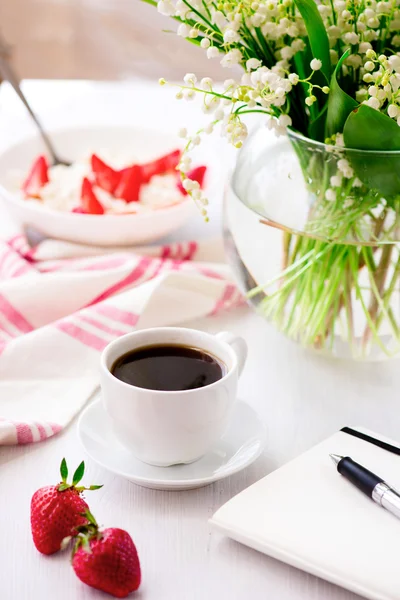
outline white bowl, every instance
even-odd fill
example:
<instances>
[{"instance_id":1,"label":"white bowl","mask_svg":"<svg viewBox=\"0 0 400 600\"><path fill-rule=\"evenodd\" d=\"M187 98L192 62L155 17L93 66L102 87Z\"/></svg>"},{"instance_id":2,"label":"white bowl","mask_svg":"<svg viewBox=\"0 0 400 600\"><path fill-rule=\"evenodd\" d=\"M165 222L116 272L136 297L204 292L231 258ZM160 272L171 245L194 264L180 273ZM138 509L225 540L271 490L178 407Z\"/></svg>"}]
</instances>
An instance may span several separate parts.
<instances>
[{"instance_id":1,"label":"white bowl","mask_svg":"<svg viewBox=\"0 0 400 600\"><path fill-rule=\"evenodd\" d=\"M45 236L78 243L103 246L128 245L148 243L167 235L183 225L190 216L196 213L193 201L188 197L178 204L143 214L101 215L89 215L55 211L24 200L7 189L7 181L12 171L19 170L27 172L33 161L40 154L48 154L39 135L35 135L20 142L0 153L0 197L16 221L23 226L29 226ZM153 159L181 146L179 139L175 136L150 130L143 130L133 127L98 126L85 128L81 127L50 131L49 135L61 157L72 161L97 150L106 149L113 154L119 154L126 148L133 154L137 154L141 162Z\"/></svg>"}]
</instances>

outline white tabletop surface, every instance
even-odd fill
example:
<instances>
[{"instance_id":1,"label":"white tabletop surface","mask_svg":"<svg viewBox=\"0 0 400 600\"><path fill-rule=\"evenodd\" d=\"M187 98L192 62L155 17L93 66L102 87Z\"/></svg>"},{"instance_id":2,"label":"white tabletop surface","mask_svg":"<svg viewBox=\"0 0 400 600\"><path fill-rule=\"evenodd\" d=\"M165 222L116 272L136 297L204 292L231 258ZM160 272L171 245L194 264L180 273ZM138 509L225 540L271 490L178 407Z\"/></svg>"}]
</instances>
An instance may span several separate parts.
<instances>
[{"instance_id":1,"label":"white tabletop surface","mask_svg":"<svg viewBox=\"0 0 400 600\"><path fill-rule=\"evenodd\" d=\"M356 596L224 538L210 530L208 519L223 503L252 483L345 425L361 425L400 440L399 361L365 364L323 359L286 340L246 307L223 315L187 324L213 332L226 328L244 336L249 344L249 360L240 383L240 397L257 409L267 425L268 439L264 455L248 469L230 478L201 489L187 492L164 492L144 489L106 472L88 459L86 482L103 483L105 487L89 496L92 509L102 525L123 527L131 533L139 549L143 573L143 585L135 597L142 600L303 600L354 600ZM57 481L59 463L64 455L73 467L85 456L77 438L75 421L67 430L48 442L0 449L0 517L1 531L0 554L0 600L52 600L86 600L106 597L80 583L74 575L66 555L43 557L37 553L31 540L29 520L30 497L37 488ZM74 123L143 123L150 119L153 126L168 130L183 125L197 126L202 117L191 104L178 104L171 93L141 82L116 85L97 83L28 81L24 88L47 127L61 127ZM0 93L0 149L33 129L11 89L4 85ZM211 225L206 226L200 219L178 235L182 238L214 235L220 226L221 202L213 200ZM6 234L9 226L6 215L0 215L1 234ZM226 163L231 156L227 150Z\"/></svg>"}]
</instances>

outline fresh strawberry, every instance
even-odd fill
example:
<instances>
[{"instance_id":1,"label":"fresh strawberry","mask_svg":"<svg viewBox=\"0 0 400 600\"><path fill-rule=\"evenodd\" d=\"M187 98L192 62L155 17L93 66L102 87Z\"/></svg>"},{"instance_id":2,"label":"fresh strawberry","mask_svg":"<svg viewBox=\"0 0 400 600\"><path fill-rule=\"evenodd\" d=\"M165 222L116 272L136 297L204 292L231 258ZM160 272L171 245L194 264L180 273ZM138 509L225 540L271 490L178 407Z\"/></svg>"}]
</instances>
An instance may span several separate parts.
<instances>
[{"instance_id":1,"label":"fresh strawberry","mask_svg":"<svg viewBox=\"0 0 400 600\"><path fill-rule=\"evenodd\" d=\"M74 473L72 484L67 484L68 471L65 459L63 459L60 469L62 480L60 484L41 488L34 493L31 502L31 529L34 543L38 551L47 555L52 554L58 551L64 538L76 534L75 528L86 523L88 519L82 515L88 510L88 506L80 494L86 489L93 490L98 489L103 486L77 487L84 474L84 461L79 466Z\"/></svg>"},{"instance_id":2,"label":"fresh strawberry","mask_svg":"<svg viewBox=\"0 0 400 600\"><path fill-rule=\"evenodd\" d=\"M93 214L99 215L104 214L104 209L95 194L91 183L88 178L85 177L82 182L81 195L81 206L84 212L89 214Z\"/></svg>"},{"instance_id":3,"label":"fresh strawberry","mask_svg":"<svg viewBox=\"0 0 400 600\"><path fill-rule=\"evenodd\" d=\"M48 165L46 157L42 155L37 158L33 164L25 180L22 185L22 189L26 197L40 198L41 188L49 181L48 170Z\"/></svg>"},{"instance_id":4,"label":"fresh strawberry","mask_svg":"<svg viewBox=\"0 0 400 600\"><path fill-rule=\"evenodd\" d=\"M124 530L116 528L110 528L100 531L96 521L89 511L85 513L89 524L78 527L78 534L73 552L72 565L77 577L84 583L94 588L108 593L118 598L123 598L139 588L141 580L141 570L137 550L130 535Z\"/></svg>"},{"instance_id":5,"label":"fresh strawberry","mask_svg":"<svg viewBox=\"0 0 400 600\"><path fill-rule=\"evenodd\" d=\"M155 160L151 162L141 165L142 174L142 178L144 183L148 183L153 176L156 175L164 174L170 171L174 171L178 165L181 157L181 150L176 150Z\"/></svg>"},{"instance_id":6,"label":"fresh strawberry","mask_svg":"<svg viewBox=\"0 0 400 600\"><path fill-rule=\"evenodd\" d=\"M93 154L91 157L91 165L92 171L94 175L96 185L103 189L111 194L114 193L120 181L121 177L121 173L115 170L102 161L97 155Z\"/></svg>"},{"instance_id":7,"label":"fresh strawberry","mask_svg":"<svg viewBox=\"0 0 400 600\"><path fill-rule=\"evenodd\" d=\"M127 203L139 201L139 197L141 186L143 182L141 166L135 165L131 166L131 167L124 169L120 172L121 178L119 183L114 193L115 197L126 201Z\"/></svg>"},{"instance_id":8,"label":"fresh strawberry","mask_svg":"<svg viewBox=\"0 0 400 600\"><path fill-rule=\"evenodd\" d=\"M207 167L203 166L199 166L190 171L185 174L187 178L193 181L197 181L202 189L203 183L206 171L207 171ZM188 193L183 187L181 179L179 174L179 180L178 178L177 186L183 195L187 195Z\"/></svg>"}]
</instances>

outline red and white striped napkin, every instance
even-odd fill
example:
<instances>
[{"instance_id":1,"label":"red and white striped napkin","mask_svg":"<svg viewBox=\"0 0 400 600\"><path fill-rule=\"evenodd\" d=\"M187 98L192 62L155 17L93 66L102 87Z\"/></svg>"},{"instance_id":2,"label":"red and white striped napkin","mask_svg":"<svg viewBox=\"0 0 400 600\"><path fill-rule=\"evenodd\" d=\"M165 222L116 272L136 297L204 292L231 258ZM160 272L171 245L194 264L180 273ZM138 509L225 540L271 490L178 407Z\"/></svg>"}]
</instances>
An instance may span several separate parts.
<instances>
[{"instance_id":1,"label":"red and white striped napkin","mask_svg":"<svg viewBox=\"0 0 400 600\"><path fill-rule=\"evenodd\" d=\"M97 389L99 354L111 340L135 329L156 326L173 325L204 316L241 304L243 300L231 280L228 268L223 261L221 241L203 243L187 242L160 247L151 247L132 250L109 250L90 248L53 240L44 240L32 250L23 235L18 235L5 242L0 242L0 445L24 444L43 440L61 431L78 412Z\"/></svg>"}]
</instances>

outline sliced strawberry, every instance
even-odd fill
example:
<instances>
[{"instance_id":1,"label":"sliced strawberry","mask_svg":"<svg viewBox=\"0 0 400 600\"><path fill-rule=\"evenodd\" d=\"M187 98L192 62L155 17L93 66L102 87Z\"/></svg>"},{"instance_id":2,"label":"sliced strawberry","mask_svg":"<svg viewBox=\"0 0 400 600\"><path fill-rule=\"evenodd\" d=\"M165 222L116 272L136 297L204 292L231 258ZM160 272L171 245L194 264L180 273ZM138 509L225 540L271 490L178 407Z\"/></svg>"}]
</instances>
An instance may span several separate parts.
<instances>
[{"instance_id":1,"label":"sliced strawberry","mask_svg":"<svg viewBox=\"0 0 400 600\"><path fill-rule=\"evenodd\" d=\"M123 169L118 172L119 178L119 184L121 180L124 175L129 171L131 167L127 167Z\"/></svg>"},{"instance_id":2,"label":"sliced strawberry","mask_svg":"<svg viewBox=\"0 0 400 600\"><path fill-rule=\"evenodd\" d=\"M109 166L100 159L97 155L93 154L91 157L91 165L92 171L94 175L96 185L103 189L111 194L113 194L119 183L121 178L121 174Z\"/></svg>"},{"instance_id":3,"label":"sliced strawberry","mask_svg":"<svg viewBox=\"0 0 400 600\"><path fill-rule=\"evenodd\" d=\"M26 197L31 197L40 198L40 192L42 187L49 181L48 170L48 165L47 160L45 156L41 155L36 159L31 168L25 180L22 185L22 189Z\"/></svg>"},{"instance_id":4,"label":"sliced strawberry","mask_svg":"<svg viewBox=\"0 0 400 600\"><path fill-rule=\"evenodd\" d=\"M114 194L116 198L122 199L129 203L130 202L138 202L141 186L143 182L141 166L136 165L131 166L131 167L124 169L120 172L121 176L121 180L116 189Z\"/></svg>"},{"instance_id":5,"label":"sliced strawberry","mask_svg":"<svg viewBox=\"0 0 400 600\"><path fill-rule=\"evenodd\" d=\"M159 158L151 162L141 165L143 182L147 184L154 175L160 175L175 170L180 161L181 155L181 150L176 150L172 152Z\"/></svg>"},{"instance_id":6,"label":"sliced strawberry","mask_svg":"<svg viewBox=\"0 0 400 600\"><path fill-rule=\"evenodd\" d=\"M190 171L186 174L189 179L193 181L197 181L202 189L203 183L206 171L207 171L207 167L203 166L199 166ZM186 196L188 193L183 187L182 182L179 175L178 183L177 181L177 186L181 193Z\"/></svg>"},{"instance_id":7,"label":"sliced strawberry","mask_svg":"<svg viewBox=\"0 0 400 600\"><path fill-rule=\"evenodd\" d=\"M95 194L91 183L88 178L85 177L82 182L81 195L81 206L84 212L86 213L99 215L104 214L104 209Z\"/></svg>"}]
</instances>

